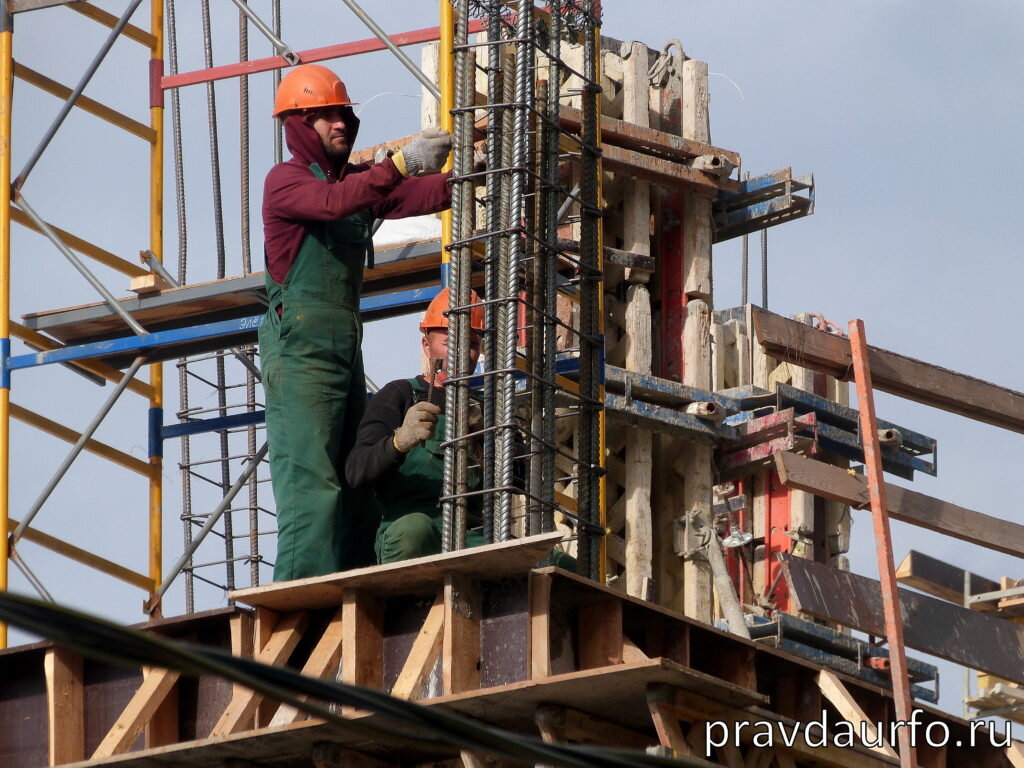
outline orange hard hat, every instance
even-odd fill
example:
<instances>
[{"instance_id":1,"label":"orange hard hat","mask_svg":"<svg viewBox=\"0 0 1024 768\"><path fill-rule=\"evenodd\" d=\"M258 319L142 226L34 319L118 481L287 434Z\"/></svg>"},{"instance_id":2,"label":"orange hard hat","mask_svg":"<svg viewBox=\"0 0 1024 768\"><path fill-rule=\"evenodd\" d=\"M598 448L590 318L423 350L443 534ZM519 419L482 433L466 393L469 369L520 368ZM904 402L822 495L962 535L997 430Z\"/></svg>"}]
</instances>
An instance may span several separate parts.
<instances>
[{"instance_id":1,"label":"orange hard hat","mask_svg":"<svg viewBox=\"0 0 1024 768\"><path fill-rule=\"evenodd\" d=\"M312 109L335 106L347 106L353 104L349 97L345 84L334 72L323 66L315 64L305 64L297 67L286 74L282 79L276 94L273 117L277 117L286 112L297 110Z\"/></svg>"},{"instance_id":2,"label":"orange hard hat","mask_svg":"<svg viewBox=\"0 0 1024 768\"><path fill-rule=\"evenodd\" d=\"M448 319L445 314L450 309L449 298L449 289L445 288L432 299L420 323L421 333L432 329L443 328L447 329L449 325ZM484 312L479 295L475 291L471 291L470 303L475 305L470 312L471 328L475 331L482 331L484 326Z\"/></svg>"}]
</instances>

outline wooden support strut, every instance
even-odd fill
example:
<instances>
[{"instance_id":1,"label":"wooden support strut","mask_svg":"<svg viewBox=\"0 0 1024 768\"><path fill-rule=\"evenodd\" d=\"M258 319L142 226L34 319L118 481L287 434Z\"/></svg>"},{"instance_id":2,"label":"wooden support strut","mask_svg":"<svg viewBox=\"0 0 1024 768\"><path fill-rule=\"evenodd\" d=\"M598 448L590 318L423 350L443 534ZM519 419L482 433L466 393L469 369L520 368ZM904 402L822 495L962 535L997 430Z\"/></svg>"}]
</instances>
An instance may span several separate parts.
<instances>
[{"instance_id":1,"label":"wooden support strut","mask_svg":"<svg viewBox=\"0 0 1024 768\"><path fill-rule=\"evenodd\" d=\"M270 634L269 638L262 648L256 653L255 660L272 665L280 665L286 661L301 639L301 634L307 623L308 615L305 611L297 611L282 617ZM247 689L239 688L234 694L226 709L210 733L210 737L224 736L246 729L263 699L261 694Z\"/></svg>"}]
</instances>

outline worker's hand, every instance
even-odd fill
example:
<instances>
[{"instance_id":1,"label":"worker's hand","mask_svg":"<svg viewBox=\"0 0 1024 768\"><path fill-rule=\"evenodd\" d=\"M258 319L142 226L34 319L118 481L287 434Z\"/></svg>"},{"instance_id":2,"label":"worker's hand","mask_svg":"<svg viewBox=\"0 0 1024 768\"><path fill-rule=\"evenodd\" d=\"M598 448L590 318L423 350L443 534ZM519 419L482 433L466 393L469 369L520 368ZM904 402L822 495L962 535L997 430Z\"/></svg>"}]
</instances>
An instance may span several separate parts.
<instances>
[{"instance_id":1,"label":"worker's hand","mask_svg":"<svg viewBox=\"0 0 1024 768\"><path fill-rule=\"evenodd\" d=\"M441 409L437 406L425 401L416 403L407 410L402 426L395 431L393 442L396 448L402 453L407 453L416 446L434 437Z\"/></svg>"},{"instance_id":2,"label":"worker's hand","mask_svg":"<svg viewBox=\"0 0 1024 768\"><path fill-rule=\"evenodd\" d=\"M436 129L427 129L419 134L403 148L401 153L408 176L417 176L438 173L446 161L451 151L452 138L448 131Z\"/></svg>"}]
</instances>

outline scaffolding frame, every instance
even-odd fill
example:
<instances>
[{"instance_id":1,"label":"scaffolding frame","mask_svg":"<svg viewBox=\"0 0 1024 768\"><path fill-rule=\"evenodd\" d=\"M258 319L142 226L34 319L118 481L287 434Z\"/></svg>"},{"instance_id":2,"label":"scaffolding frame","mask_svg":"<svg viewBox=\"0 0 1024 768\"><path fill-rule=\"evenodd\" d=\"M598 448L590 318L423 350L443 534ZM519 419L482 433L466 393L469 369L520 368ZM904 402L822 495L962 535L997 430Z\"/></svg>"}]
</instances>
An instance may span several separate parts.
<instances>
[{"instance_id":1,"label":"scaffolding frame","mask_svg":"<svg viewBox=\"0 0 1024 768\"><path fill-rule=\"evenodd\" d=\"M56 2L36 3L0 0L0 139L4 152L0 162L0 184L8 198L0 199L0 354L3 374L0 380L0 502L4 511L0 525L10 544L0 552L0 589L8 589L8 561L15 563L44 598L50 595L15 549L18 540L23 537L146 591L145 611L153 618L161 616L160 600L179 574L185 571L190 585L198 566L191 559L206 534L213 530L219 518L230 521L234 496L248 483L250 512L263 510L255 496L257 469L266 449L257 450L253 436L263 417L254 398L255 379L251 348L236 349L225 345L206 358L217 366L216 382L208 382L219 395L214 418L195 418L206 414L190 407L187 390L182 397L179 428L164 425L163 349L189 342L214 340L256 330L260 316L192 325L179 329L147 331L93 274L76 252L135 279L162 280L171 285L186 282L183 263L176 279L163 267L164 93L169 90L176 107L178 88L238 76L245 91L247 74L284 68L298 61L308 63L434 40L456 34L456 15L450 2L441 2L442 26L390 36L391 46L379 39L371 38L296 53L281 40L279 12L270 27L238 2L241 24L239 64L214 67L208 55L205 69L165 74L165 12L163 0L149 1L150 27L148 31L129 22L143 0L132 0L120 18L85 3ZM149 243L142 256L148 270L49 224L31 206L20 188L64 119L77 106L150 143L149 202ZM593 535L602 531L601 493L602 479L600 441L603 433L599 391L603 377L599 310L588 310L588 331L578 330L582 342L578 346L582 382L564 387L565 361L553 356L553 329L558 323L553 307L538 307L510 290L521 277L515 270L507 275L506 292L502 300L487 303L489 317L496 311L505 317L508 340L503 351L511 365L500 372L505 393L502 407L512 409L524 380L535 381L536 394L548 413L554 414L556 401L569 390L579 389L580 412L589 412L580 440L579 478L559 478L564 483L580 480L582 492L577 502L553 489L553 415L540 435L506 420L492 430L500 439L488 439L507 459L503 472L510 472L513 435L518 430L536 448L530 460L532 475L544 478L542 494L533 483L531 531L542 516L541 530L551 529L554 510L579 520L579 528ZM148 478L148 573L139 573L31 528L32 519L68 468L85 449ZM118 315L133 334L108 341L64 345L11 320L10 224L12 220L43 233L90 283L114 313ZM111 29L106 42L77 87L73 90L15 63L13 52L13 14L61 4ZM220 465L222 500L211 513L197 515L184 508L185 538L182 556L165 575L163 568L163 441L177 436L186 442L192 435L213 431L221 436L220 457L200 463ZM37 414L24 412L10 402L11 376L15 371L59 363L100 381L114 381L117 386L91 425L79 433ZM75 444L27 518L9 523L10 420L13 416ZM121 36L136 41L149 52L149 126L81 95L106 53ZM579 274L577 291L585 304L600 305L600 248L597 199L599 178L592 169L593 186L589 203L585 193L571 192L565 202L583 201L579 218L590 223L582 227L592 241L575 256L559 249L554 225L539 233L512 228L502 235L506 250L526 247L549 256L548 276L572 264ZM13 76L20 77L64 100L64 106L27 166L12 184L10 159ZM148 400L148 460L143 462L91 438L93 433L126 389ZM582 31L591 50L587 94L592 135L583 153L596 169L599 163L597 124L599 47L596 22ZM528 306L549 330L536 336L540 344L525 349L547 355L537 362L526 362L514 343L523 330L517 326L519 315ZM431 289L400 290L364 303L396 313L414 311L440 289L440 284ZM471 48L466 35L483 31L500 16L510 17L509 3L492 2L493 19L470 19L467 3L457 30L463 43L454 56L464 56ZM248 60L245 30L250 22L270 40L278 56ZM258 584L258 553L236 557L231 550L231 527L223 534L227 549L224 559L213 564L227 566L225 590L235 586L231 577L235 561L248 557L252 565L252 585ZM469 236L443 252L442 282L458 272L447 268L448 252L471 253L473 212L460 225ZM233 353L247 363L246 384L228 385L224 370L225 355ZM449 395L465 404L468 394L468 371L456 360ZM554 97L550 114L544 116L543 142L556 142L568 132L556 131L558 99ZM474 179L461 179L472 157L470 144L462 141L455 186L472 187ZM231 386L247 387L244 413L228 413L232 408L223 395ZM246 452L234 456L225 444L229 430L245 430L249 439ZM455 284L466 300L453 308L454 332L459 335L459 318L468 305L466 270ZM599 20L595 4L564 0L558 7ZM456 455L467 434L463 421L453 419L455 430L450 436L449 454ZM553 216L556 199L551 178L537 185ZM184 477L191 478L200 462L192 462L187 444L183 447L181 468ZM197 361L182 359L178 363L181 381L203 378L189 368ZM28 343L35 353L12 355L11 336ZM513 488L508 483L489 492L508 506ZM226 467L228 460L248 460L234 483ZM532 20L536 12L533 1L520 0L521 19ZM115 355L130 356L134 362L123 374L111 358ZM180 148L175 141L176 188L182 189ZM455 115L463 115L463 136L473 113L452 103ZM133 375L144 366L149 367L149 382L137 381ZM544 52L535 42L523 44L520 64L526 63L527 45ZM553 280L550 290L536 296L549 301L555 295ZM191 586L187 586L186 609L193 610ZM518 77L524 87L533 88L532 78ZM603 557L586 555L586 562L596 565ZM193 536L191 527L201 521L203 527ZM2 629L0 644L6 646L6 628ZM527 121L530 104L519 119ZM554 72L558 57L549 57ZM183 222L178 237L186 236ZM531 214L541 209L531 203ZM603 569L592 567L594 577ZM486 4L474 3L479 12ZM522 183L534 184L524 175ZM500 236L492 232L491 243Z\"/></svg>"}]
</instances>

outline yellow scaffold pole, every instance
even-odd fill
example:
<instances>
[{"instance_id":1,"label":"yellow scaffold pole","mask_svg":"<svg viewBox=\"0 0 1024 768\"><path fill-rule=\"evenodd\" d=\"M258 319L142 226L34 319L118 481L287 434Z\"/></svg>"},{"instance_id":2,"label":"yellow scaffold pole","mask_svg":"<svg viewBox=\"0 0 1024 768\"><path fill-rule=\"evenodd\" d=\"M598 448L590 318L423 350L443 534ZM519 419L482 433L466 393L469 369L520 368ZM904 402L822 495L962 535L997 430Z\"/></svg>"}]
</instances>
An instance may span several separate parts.
<instances>
[{"instance_id":1,"label":"yellow scaffold pole","mask_svg":"<svg viewBox=\"0 0 1024 768\"><path fill-rule=\"evenodd\" d=\"M160 82L163 72L164 21L163 16L163 0L151 0L151 33L153 37L150 65L150 118L154 136L151 147L150 196L150 250L159 261L163 262L163 93ZM150 384L153 390L150 401L149 440L149 461L151 469L149 492L149 576L158 587L162 580L162 467L163 446L158 431L163 422L163 367L161 363L150 364ZM153 619L161 617L161 610L158 604L151 615Z\"/></svg>"},{"instance_id":2,"label":"yellow scaffold pole","mask_svg":"<svg viewBox=\"0 0 1024 768\"><path fill-rule=\"evenodd\" d=\"M13 19L8 0L0 0L0 542L0 591L8 590L8 540L10 437L10 376L8 366L11 348L10 343L10 213L11 191L11 117L13 86ZM0 649L8 646L7 624L0 623Z\"/></svg>"}]
</instances>

